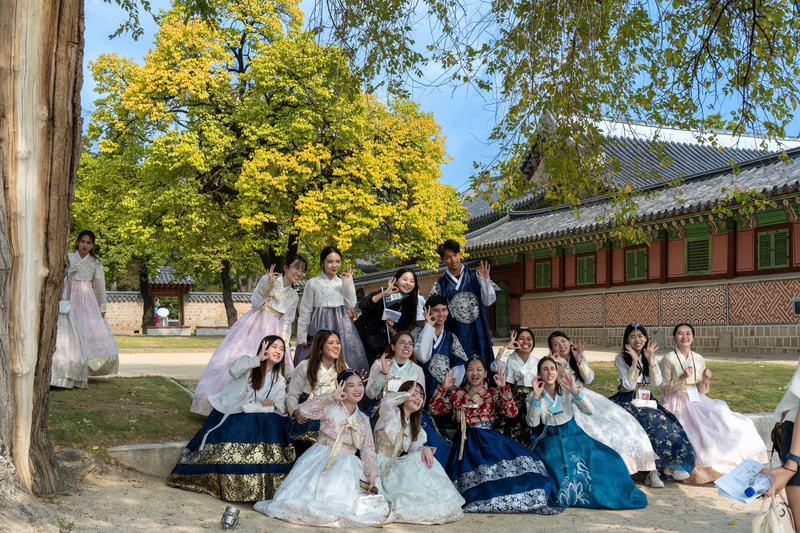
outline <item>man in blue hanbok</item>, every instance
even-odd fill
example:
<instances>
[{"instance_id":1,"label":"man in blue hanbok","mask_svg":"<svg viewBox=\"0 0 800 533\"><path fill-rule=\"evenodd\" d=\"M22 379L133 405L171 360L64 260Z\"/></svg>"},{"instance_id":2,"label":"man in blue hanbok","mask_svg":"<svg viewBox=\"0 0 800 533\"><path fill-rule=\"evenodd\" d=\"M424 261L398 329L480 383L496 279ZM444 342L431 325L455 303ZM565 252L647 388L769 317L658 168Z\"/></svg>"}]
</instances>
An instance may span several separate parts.
<instances>
[{"instance_id":1,"label":"man in blue hanbok","mask_svg":"<svg viewBox=\"0 0 800 533\"><path fill-rule=\"evenodd\" d=\"M438 295L444 296L449 302L449 317L446 323L446 328L457 336L467 357L479 356L490 365L494 359L491 336L485 308L495 303L499 289L490 279L490 265L482 261L478 269L472 270L465 268L461 262L462 256L459 243L452 239L444 242L437 250L447 269L446 274L438 279L431 290L429 296Z\"/></svg>"}]
</instances>

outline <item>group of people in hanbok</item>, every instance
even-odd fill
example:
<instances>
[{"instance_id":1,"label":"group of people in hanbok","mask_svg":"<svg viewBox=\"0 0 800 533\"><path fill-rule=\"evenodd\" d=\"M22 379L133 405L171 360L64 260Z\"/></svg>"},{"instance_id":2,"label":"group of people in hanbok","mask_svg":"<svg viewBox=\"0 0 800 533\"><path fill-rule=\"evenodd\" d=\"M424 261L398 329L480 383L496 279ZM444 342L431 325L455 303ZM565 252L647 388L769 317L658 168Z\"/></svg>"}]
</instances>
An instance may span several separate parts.
<instances>
[{"instance_id":1,"label":"group of people in hanbok","mask_svg":"<svg viewBox=\"0 0 800 533\"><path fill-rule=\"evenodd\" d=\"M89 376L103 376L116 374L119 366L118 348L109 323L105 316L107 304L104 271L100 261L95 254L95 234L87 229L78 234L73 251L68 254L68 262L57 322L56 345L51 367L51 387L67 389L76 388L87 388Z\"/></svg>"},{"instance_id":2,"label":"group of people in hanbok","mask_svg":"<svg viewBox=\"0 0 800 533\"><path fill-rule=\"evenodd\" d=\"M255 502L255 509L269 516L302 525L342 527L379 525L394 521L432 525L458 520L464 512L557 514L569 507L633 509L647 506L647 495L635 485L631 475L643 471L646 486L663 488L665 479L698 483L713 481L746 459L766 462L766 450L752 422L707 396L711 375L701 356L691 350L694 332L690 324L678 324L673 333L676 347L659 361L646 329L636 322L626 328L615 364L619 377L619 392L609 399L589 389L594 377L581 342L572 342L566 333L556 330L547 337L549 356L534 357L535 338L531 328L518 329L495 357L486 313L500 289L490 281L490 266L482 261L474 271L462 265L459 243L449 240L438 248L446 270L423 300L414 270L402 267L385 287L356 300L352 268L342 269L342 253L333 246L321 250L321 274L306 283L301 302L294 287L305 276L308 261L298 254L288 257L281 273L270 267L252 294L252 309L236 322L211 358L196 388L191 410L208 416L201 430L190 440L167 484L234 502ZM81 271L80 260L91 256L79 239L75 268L64 291L68 297L91 290L91 277ZM297 343L292 356L290 333L297 313ZM358 304L361 312L355 323L347 312ZM660 403L654 400L659 386L663 392Z\"/></svg>"}]
</instances>

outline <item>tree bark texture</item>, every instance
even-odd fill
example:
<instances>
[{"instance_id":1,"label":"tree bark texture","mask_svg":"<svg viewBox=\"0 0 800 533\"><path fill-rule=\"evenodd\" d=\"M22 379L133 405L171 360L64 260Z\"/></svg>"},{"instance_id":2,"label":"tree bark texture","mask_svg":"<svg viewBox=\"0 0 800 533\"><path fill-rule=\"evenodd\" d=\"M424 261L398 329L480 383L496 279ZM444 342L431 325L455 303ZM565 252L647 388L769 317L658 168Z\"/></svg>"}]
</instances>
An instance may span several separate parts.
<instances>
[{"instance_id":1,"label":"tree bark texture","mask_svg":"<svg viewBox=\"0 0 800 533\"><path fill-rule=\"evenodd\" d=\"M138 264L139 283L139 287L143 300L142 334L146 334L148 327L155 327L155 314L154 301L149 286L149 274L148 265L143 262Z\"/></svg>"},{"instance_id":2,"label":"tree bark texture","mask_svg":"<svg viewBox=\"0 0 800 533\"><path fill-rule=\"evenodd\" d=\"M4 386L0 394L0 436L8 448L22 486L42 494L58 490L60 481L52 462L52 451L46 427L49 396L50 368L54 346L58 306L64 277L69 229L69 209L73 197L81 146L80 91L82 83L83 40L83 0L0 0L0 177L4 199L0 216L0 247L5 247L0 264L0 306L8 316L0 331L0 366L5 381L9 375L11 397Z\"/></svg>"},{"instance_id":3,"label":"tree bark texture","mask_svg":"<svg viewBox=\"0 0 800 533\"><path fill-rule=\"evenodd\" d=\"M232 327L237 320L238 317L237 312L232 299L232 281L230 268L231 264L229 260L223 260L222 263L221 275L223 299L227 319L229 327Z\"/></svg>"}]
</instances>

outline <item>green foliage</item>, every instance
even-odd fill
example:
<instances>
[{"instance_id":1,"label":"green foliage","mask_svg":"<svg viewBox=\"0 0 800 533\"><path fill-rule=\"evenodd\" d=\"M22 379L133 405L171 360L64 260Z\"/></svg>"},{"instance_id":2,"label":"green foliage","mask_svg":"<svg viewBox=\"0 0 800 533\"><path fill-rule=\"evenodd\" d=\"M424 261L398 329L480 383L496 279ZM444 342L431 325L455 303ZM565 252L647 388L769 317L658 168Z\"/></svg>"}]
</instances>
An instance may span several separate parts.
<instances>
[{"instance_id":1,"label":"green foliage","mask_svg":"<svg viewBox=\"0 0 800 533\"><path fill-rule=\"evenodd\" d=\"M279 261L287 252L298 250L314 255L324 246L334 242L352 257L368 256L374 261L387 263L415 259L427 265L436 262L435 246L442 240L463 234L463 214L454 190L438 183L439 166L447 160L443 139L434 119L409 102L398 100L384 104L361 91L359 79L352 74L340 49L316 44L311 34L300 31L301 15L295 3L209 2L206 18L195 15L193 3L177 2L171 11L162 14L155 45L141 66L114 55L102 55L90 65L102 97L97 102L88 133L92 149L86 152L79 176L75 219L114 235L107 247L119 263L148 254L183 271L219 272L223 258L232 261L242 275Z\"/></svg>"},{"instance_id":2,"label":"green foliage","mask_svg":"<svg viewBox=\"0 0 800 533\"><path fill-rule=\"evenodd\" d=\"M455 84L469 84L497 105L498 122L489 139L499 147L496 161L476 168L472 186L486 199L498 193L500 205L542 187L551 205L579 205L584 197L605 193L611 197L612 211L605 220L623 226L636 211L638 197L628 184L609 181L617 163L606 158L598 126L605 116L621 120L637 119L669 127L705 132L704 142L715 143L715 135L704 126L704 116L725 104L734 106L730 127L735 134L752 132L770 139L785 136L785 128L795 115L798 99L800 27L800 4L781 0L712 2L593 0L548 1L506 0L472 3L448 0L401 1L361 0L343 3L318 0L310 24L328 41L348 49L355 72L376 85L386 84L391 92L403 94L409 75L420 78L425 67L445 72L440 78ZM521 171L532 146L543 163L532 177L537 162ZM747 190L731 196L737 201L748 200Z\"/></svg>"}]
</instances>

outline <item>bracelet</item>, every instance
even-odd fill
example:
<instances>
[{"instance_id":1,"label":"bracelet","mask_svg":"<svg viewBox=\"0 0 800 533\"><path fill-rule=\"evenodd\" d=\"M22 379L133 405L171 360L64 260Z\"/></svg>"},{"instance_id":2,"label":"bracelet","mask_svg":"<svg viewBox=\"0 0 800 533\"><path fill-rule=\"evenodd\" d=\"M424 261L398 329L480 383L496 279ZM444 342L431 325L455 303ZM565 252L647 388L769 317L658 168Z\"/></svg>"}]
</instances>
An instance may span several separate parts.
<instances>
[{"instance_id":1,"label":"bracelet","mask_svg":"<svg viewBox=\"0 0 800 533\"><path fill-rule=\"evenodd\" d=\"M387 376L388 374L387 372L381 371L380 374L384 376Z\"/></svg>"},{"instance_id":2,"label":"bracelet","mask_svg":"<svg viewBox=\"0 0 800 533\"><path fill-rule=\"evenodd\" d=\"M796 473L799 471L795 469L794 470L789 468L784 465L781 465L781 469L782 468L791 472Z\"/></svg>"},{"instance_id":3,"label":"bracelet","mask_svg":"<svg viewBox=\"0 0 800 533\"><path fill-rule=\"evenodd\" d=\"M791 453L787 453L786 455L786 459L789 460L791 460L795 461L800 467L800 457Z\"/></svg>"}]
</instances>

